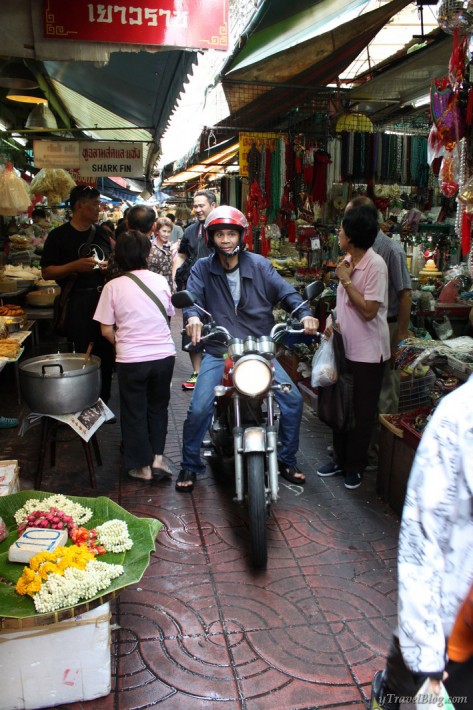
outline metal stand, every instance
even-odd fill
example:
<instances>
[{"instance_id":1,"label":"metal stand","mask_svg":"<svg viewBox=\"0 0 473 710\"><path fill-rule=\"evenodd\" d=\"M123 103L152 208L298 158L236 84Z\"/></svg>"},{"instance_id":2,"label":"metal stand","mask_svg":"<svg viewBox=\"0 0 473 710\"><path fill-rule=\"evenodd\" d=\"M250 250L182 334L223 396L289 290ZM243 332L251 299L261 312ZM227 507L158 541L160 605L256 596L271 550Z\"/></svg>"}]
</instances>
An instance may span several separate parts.
<instances>
[{"instance_id":1,"label":"metal stand","mask_svg":"<svg viewBox=\"0 0 473 710\"><path fill-rule=\"evenodd\" d=\"M42 419L41 441L37 469L35 477L35 489L40 490L41 486L48 442L50 446L50 465L55 467L56 457L57 429L64 424L46 415ZM102 460L98 442L95 433L88 442L80 437L87 463L91 487L96 489L96 482L94 464L92 454L93 449L98 466L102 465Z\"/></svg>"}]
</instances>

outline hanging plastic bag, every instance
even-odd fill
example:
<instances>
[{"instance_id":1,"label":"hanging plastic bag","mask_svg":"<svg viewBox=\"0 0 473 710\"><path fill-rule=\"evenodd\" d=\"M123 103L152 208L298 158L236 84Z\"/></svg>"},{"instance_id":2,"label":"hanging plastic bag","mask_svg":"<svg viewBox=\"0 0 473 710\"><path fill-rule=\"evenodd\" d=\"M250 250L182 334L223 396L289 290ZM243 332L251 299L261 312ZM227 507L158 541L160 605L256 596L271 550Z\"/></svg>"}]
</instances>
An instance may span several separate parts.
<instances>
[{"instance_id":1,"label":"hanging plastic bag","mask_svg":"<svg viewBox=\"0 0 473 710\"><path fill-rule=\"evenodd\" d=\"M449 319L445 314L444 316L433 320L432 325L434 331L438 339L442 341L452 337L453 333L453 328Z\"/></svg>"},{"instance_id":2,"label":"hanging plastic bag","mask_svg":"<svg viewBox=\"0 0 473 710\"><path fill-rule=\"evenodd\" d=\"M314 355L312 362L312 368L311 383L312 387L327 387L336 383L338 379L338 374L336 365L333 341L333 335L326 339L322 339L321 343Z\"/></svg>"},{"instance_id":3,"label":"hanging plastic bag","mask_svg":"<svg viewBox=\"0 0 473 710\"><path fill-rule=\"evenodd\" d=\"M419 690L416 695L416 710L432 710L440 708L444 710L455 710L447 691L442 682L440 685L440 694L433 693L429 678L427 678Z\"/></svg>"}]
</instances>

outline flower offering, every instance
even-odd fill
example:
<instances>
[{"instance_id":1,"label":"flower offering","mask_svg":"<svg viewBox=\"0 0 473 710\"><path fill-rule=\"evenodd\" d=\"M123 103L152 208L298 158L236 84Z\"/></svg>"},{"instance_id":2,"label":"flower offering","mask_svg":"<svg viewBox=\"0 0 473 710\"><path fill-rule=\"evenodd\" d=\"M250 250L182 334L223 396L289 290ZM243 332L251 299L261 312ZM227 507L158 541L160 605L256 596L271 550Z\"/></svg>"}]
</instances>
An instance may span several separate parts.
<instances>
[{"instance_id":1,"label":"flower offering","mask_svg":"<svg viewBox=\"0 0 473 710\"><path fill-rule=\"evenodd\" d=\"M86 600L92 598L100 591L110 586L112 580L124 573L123 565L115 565L96 561L93 553L86 548L73 545L68 547L59 547L53 552L43 552L36 555L30 560L29 567L25 567L22 575L16 585L16 591L21 595L28 595L32 597L37 613L52 612L65 607L73 606L81 600Z\"/></svg>"},{"instance_id":2,"label":"flower offering","mask_svg":"<svg viewBox=\"0 0 473 710\"><path fill-rule=\"evenodd\" d=\"M65 496L60 494L56 494L42 500L31 498L17 511L14 516L20 531L24 530L27 527L49 527L58 526L57 529L62 529L67 526L69 530L73 527L77 527L85 524L92 516L92 510L72 501ZM41 519L41 525L37 524ZM58 525L62 522L62 528ZM57 522L53 519L58 518Z\"/></svg>"}]
</instances>

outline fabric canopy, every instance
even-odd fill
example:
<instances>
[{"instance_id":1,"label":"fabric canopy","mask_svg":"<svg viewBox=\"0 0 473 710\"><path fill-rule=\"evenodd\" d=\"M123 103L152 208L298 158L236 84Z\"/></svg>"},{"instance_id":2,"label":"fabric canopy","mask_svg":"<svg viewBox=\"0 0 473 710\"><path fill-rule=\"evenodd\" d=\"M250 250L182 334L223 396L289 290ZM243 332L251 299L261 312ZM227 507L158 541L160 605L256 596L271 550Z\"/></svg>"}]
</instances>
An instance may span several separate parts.
<instances>
[{"instance_id":1,"label":"fabric canopy","mask_svg":"<svg viewBox=\"0 0 473 710\"><path fill-rule=\"evenodd\" d=\"M314 97L314 90L335 81L340 73L346 68L396 13L409 4L409 0L394 0L378 9L359 16L339 26L300 43L293 47L272 54L255 63L235 62L224 71L222 83L231 113L231 123L244 128L263 130L270 122L273 126L288 111ZM329 2L327 12L331 14Z\"/></svg>"}]
</instances>

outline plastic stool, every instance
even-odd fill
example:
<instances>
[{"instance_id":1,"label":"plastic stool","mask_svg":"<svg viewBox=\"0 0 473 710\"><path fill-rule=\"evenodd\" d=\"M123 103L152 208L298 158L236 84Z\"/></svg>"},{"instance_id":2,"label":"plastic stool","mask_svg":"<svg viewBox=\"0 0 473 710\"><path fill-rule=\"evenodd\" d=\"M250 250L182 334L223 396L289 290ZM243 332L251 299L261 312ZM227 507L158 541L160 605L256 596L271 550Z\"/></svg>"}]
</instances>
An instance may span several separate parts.
<instances>
[{"instance_id":1,"label":"plastic stool","mask_svg":"<svg viewBox=\"0 0 473 710\"><path fill-rule=\"evenodd\" d=\"M47 447L49 442L50 448L50 465L55 467L56 458L57 428L65 424L45 415L42 420L42 425L40 449L37 469L35 479L35 489L40 490L41 486ZM80 437L87 463L91 487L96 489L96 483L95 472L92 454L93 449L98 466L102 465L102 460L98 442L95 433L88 442Z\"/></svg>"}]
</instances>

